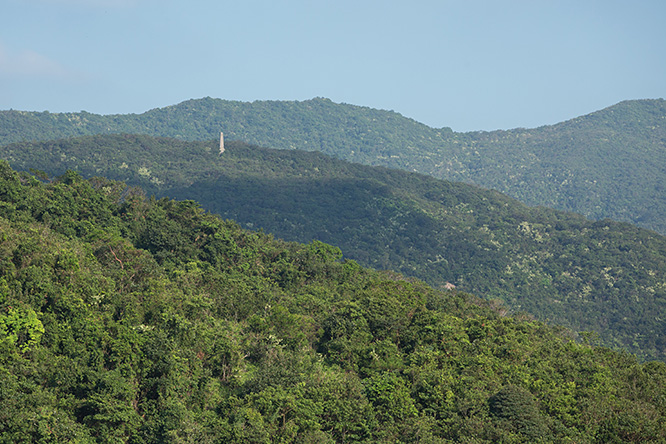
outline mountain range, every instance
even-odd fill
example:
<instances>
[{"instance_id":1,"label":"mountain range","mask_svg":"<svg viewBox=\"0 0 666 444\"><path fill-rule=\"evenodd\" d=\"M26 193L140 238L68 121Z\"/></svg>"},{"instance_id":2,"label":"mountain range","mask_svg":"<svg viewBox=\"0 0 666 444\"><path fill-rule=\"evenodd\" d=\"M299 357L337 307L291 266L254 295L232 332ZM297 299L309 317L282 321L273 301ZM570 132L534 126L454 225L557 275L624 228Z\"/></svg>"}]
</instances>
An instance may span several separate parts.
<instances>
[{"instance_id":1,"label":"mountain range","mask_svg":"<svg viewBox=\"0 0 666 444\"><path fill-rule=\"evenodd\" d=\"M315 99L303 102L231 102L207 98L135 115L100 116L89 114L0 111L0 442L156 443L161 442L319 442L468 442L557 443L665 442L666 433L666 237L662 233L664 100L631 101L555 126L492 132L462 133L428 127L394 113ZM227 141L221 153L218 139L223 130ZM552 209L548 205L579 211L584 215Z\"/></svg>"},{"instance_id":2,"label":"mountain range","mask_svg":"<svg viewBox=\"0 0 666 444\"><path fill-rule=\"evenodd\" d=\"M147 193L172 198L197 200L207 210L241 223L245 228L260 229L287 240L303 242L323 241L341 248L346 257L373 268L397 271L443 289L455 287L490 300L502 300L512 312L522 311L575 330L596 331L605 345L626 349L646 359L666 359L666 322L660 314L666 312L666 238L654 232L611 220L591 221L581 216L541 207L529 207L500 193L467 184L440 180L421 174L351 163L314 152L269 149L230 141L221 155L217 141L193 142L133 135L97 135L43 142L18 143L0 147L0 155L18 169L36 171L44 180L73 170L87 177L102 176L142 187Z\"/></svg>"},{"instance_id":3,"label":"mountain range","mask_svg":"<svg viewBox=\"0 0 666 444\"><path fill-rule=\"evenodd\" d=\"M273 101L239 102L205 98L135 114L101 116L89 113L60 113L13 111L0 111L0 144L22 141L52 139L82 135L117 133L143 134L189 140L209 140L218 138L221 131L228 140L238 140L273 148L319 151L349 161L371 165L380 165L424 173L439 178L476 184L503 192L529 205L541 205L578 213L593 219L609 218L628 222L666 234L666 111L666 103L663 99L626 101L596 112L554 125L531 129L516 129L503 131L457 133L448 128L431 128L393 112L337 103L321 98L299 102Z\"/></svg>"}]
</instances>

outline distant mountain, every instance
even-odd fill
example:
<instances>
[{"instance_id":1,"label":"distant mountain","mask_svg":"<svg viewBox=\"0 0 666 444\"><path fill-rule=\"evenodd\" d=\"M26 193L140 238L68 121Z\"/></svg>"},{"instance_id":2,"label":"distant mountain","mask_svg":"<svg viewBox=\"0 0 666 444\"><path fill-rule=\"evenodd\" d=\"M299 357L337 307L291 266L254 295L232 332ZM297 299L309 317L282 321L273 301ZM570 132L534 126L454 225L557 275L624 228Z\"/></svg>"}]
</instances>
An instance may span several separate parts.
<instances>
[{"instance_id":1,"label":"distant mountain","mask_svg":"<svg viewBox=\"0 0 666 444\"><path fill-rule=\"evenodd\" d=\"M555 125L528 130L524 129L471 134L471 145L475 154L468 151L466 181L473 180L484 186L503 191L529 204L543 205L577 212L596 219L607 218L631 222L666 234L666 100L642 100L624 102L598 112Z\"/></svg>"},{"instance_id":2,"label":"distant mountain","mask_svg":"<svg viewBox=\"0 0 666 444\"><path fill-rule=\"evenodd\" d=\"M262 229L285 239L309 242L315 239L339 246L347 256L373 268L394 270L419 278L441 289L451 285L487 298L504 300L513 310L523 310L578 330L596 330L608 345L623 347L646 358L666 359L666 321L659 314L666 312L666 238L653 232L608 220L593 222L578 215L542 208L531 208L497 192L470 185L439 180L420 174L344 162L318 153L266 149L230 141L223 156L218 153L217 141L192 142L127 135L106 135L54 141L13 144L0 148L0 156L19 169L35 168L57 176L72 168L87 176L102 175L144 187L151 194L200 201L205 208L254 229Z\"/></svg>"},{"instance_id":3,"label":"distant mountain","mask_svg":"<svg viewBox=\"0 0 666 444\"><path fill-rule=\"evenodd\" d=\"M542 205L579 213L594 219L608 218L629 222L666 234L666 103L663 99L627 101L597 112L552 126L505 131L456 133L447 128L434 129L392 112L336 103L319 98L301 102L276 101L239 102L205 98L138 114L101 116L84 112L59 114L16 111L0 111L0 144L31 140L45 140L81 135L116 133L135 133L189 140L208 140L217 138L222 130L228 140L239 140L274 148L319 151L346 160L371 165L380 165L420 172L444 179L472 183L499 190L530 205Z\"/></svg>"}]
</instances>

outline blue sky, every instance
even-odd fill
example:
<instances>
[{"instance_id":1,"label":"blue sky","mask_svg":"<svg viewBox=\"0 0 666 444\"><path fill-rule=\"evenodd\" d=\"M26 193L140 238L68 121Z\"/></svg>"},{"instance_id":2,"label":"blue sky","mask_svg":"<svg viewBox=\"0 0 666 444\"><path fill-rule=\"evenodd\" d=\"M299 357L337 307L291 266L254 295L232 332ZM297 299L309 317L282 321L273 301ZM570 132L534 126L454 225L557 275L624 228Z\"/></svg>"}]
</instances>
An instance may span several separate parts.
<instances>
[{"instance_id":1,"label":"blue sky","mask_svg":"<svg viewBox=\"0 0 666 444\"><path fill-rule=\"evenodd\" d=\"M662 0L613 0L445 1L338 0L334 1L225 0L0 0L0 109L59 112L84 110L100 114L137 113L205 96L234 100L302 100L325 96L333 101L392 110L434 127L448 126L457 131L505 129L551 124L586 114L628 99L666 98L666 3Z\"/></svg>"}]
</instances>

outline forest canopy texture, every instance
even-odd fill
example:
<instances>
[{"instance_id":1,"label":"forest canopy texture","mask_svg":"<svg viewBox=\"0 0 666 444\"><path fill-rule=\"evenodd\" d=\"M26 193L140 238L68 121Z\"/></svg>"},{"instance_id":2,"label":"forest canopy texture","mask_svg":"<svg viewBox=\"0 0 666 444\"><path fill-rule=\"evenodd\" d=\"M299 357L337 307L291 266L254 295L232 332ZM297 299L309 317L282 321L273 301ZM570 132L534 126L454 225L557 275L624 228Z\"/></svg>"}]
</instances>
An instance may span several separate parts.
<instances>
[{"instance_id":1,"label":"forest canopy texture","mask_svg":"<svg viewBox=\"0 0 666 444\"><path fill-rule=\"evenodd\" d=\"M225 152L220 156L217 141L196 142L128 135L90 136L46 142L12 144L2 148L4 155L18 170L41 169L53 176L76 170L87 177L100 175L138 186L157 196L196 200L204 209L239 222L244 228L261 229L283 239L305 243L317 240L339 247L348 258L375 269L393 270L422 280L438 288L455 287L490 300L499 298L513 312L525 311L537 317L579 331L596 331L605 345L626 349L645 359L666 359L666 290L666 238L651 231L608 220L592 221L580 216L540 207L531 208L497 192L402 171L354 164L309 151L265 149L238 142L227 142Z\"/></svg>"},{"instance_id":2,"label":"forest canopy texture","mask_svg":"<svg viewBox=\"0 0 666 444\"><path fill-rule=\"evenodd\" d=\"M666 234L666 124L666 103L663 99L625 101L596 112L553 125L530 129L521 128L505 131L457 133L448 128L432 128L393 112L337 103L321 98L304 101L256 101L252 103L203 98L135 114L101 116L89 113L45 113L17 111L0 111L0 145L21 141L45 140L84 135L116 133L143 134L198 141L216 139L223 130L228 140L239 140L272 148L317 151L357 163L385 166L423 173L438 178L475 184L503 192L529 205L540 205L578 213L592 219L610 219L628 222Z\"/></svg>"},{"instance_id":3,"label":"forest canopy texture","mask_svg":"<svg viewBox=\"0 0 666 444\"><path fill-rule=\"evenodd\" d=\"M0 166L0 442L37 442L144 443L173 442L573 442L663 442L666 438L666 363L639 363L634 356L573 340L571 332L523 317L508 316L502 307L459 291L442 292L394 273L372 271L344 258L338 248L321 242L299 244L281 241L205 212L195 202L146 198L142 191L104 178L85 179L71 171L53 180L13 171L5 161Z\"/></svg>"}]
</instances>

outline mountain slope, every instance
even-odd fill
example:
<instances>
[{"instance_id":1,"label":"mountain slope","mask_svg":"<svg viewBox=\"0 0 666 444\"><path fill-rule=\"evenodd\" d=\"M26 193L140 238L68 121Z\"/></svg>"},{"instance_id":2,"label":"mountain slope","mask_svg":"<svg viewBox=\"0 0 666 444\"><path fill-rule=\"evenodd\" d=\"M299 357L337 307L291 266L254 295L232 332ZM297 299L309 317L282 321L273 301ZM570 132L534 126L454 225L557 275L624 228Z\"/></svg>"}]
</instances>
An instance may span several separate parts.
<instances>
[{"instance_id":1,"label":"mountain slope","mask_svg":"<svg viewBox=\"0 0 666 444\"><path fill-rule=\"evenodd\" d=\"M666 439L666 363L639 364L633 356L574 342L565 330L505 315L474 297L460 292L440 292L396 275L365 270L352 261L342 260L339 249L319 242L303 245L278 241L203 212L195 202L145 199L140 191L100 177L86 182L73 172L47 184L0 164L0 439L7 442L157 443L170 442L290 443L313 442L659 442Z\"/></svg>"},{"instance_id":2,"label":"mountain slope","mask_svg":"<svg viewBox=\"0 0 666 444\"><path fill-rule=\"evenodd\" d=\"M552 126L507 131L456 133L447 128L434 129L393 112L335 103L325 99L314 99L302 102L262 101L247 103L205 98L186 102L136 115L101 116L83 112L59 114L0 111L0 145L22 140L45 140L78 135L112 133L137 133L191 140L209 140L218 137L223 130L227 138L275 148L320 151L339 158L371 165L380 165L420 172L444 179L473 183L504 192L530 205L543 205L576 212L595 219L609 218L634 223L666 234L666 169L666 102L662 100L627 101L597 112Z\"/></svg>"},{"instance_id":3,"label":"mountain slope","mask_svg":"<svg viewBox=\"0 0 666 444\"><path fill-rule=\"evenodd\" d=\"M471 143L480 154L468 163L479 165L467 175L466 180L481 176L477 181L485 186L507 192L525 202L559 208L580 213L595 219L608 218L630 222L666 233L666 167L666 100L645 100L624 102L595 113L555 125L536 129L474 134Z\"/></svg>"},{"instance_id":4,"label":"mountain slope","mask_svg":"<svg viewBox=\"0 0 666 444\"><path fill-rule=\"evenodd\" d=\"M424 175L345 162L318 153L267 149L230 142L224 155L217 154L216 142L187 142L143 136L97 136L47 142L4 146L7 159L18 169L38 168L57 175L74 168L87 176L102 175L140 185L156 195L198 200L209 210L254 229L261 228L284 239L308 242L316 239L339 246L347 256L373 268L395 270L441 288L452 285L487 298L504 300L513 310L522 310L578 330L596 330L607 345L622 347L650 359L666 359L666 324L659 314L666 311L666 238L649 231L607 220L595 222L570 214L544 208L530 208L502 194L465 184L442 181Z\"/></svg>"}]
</instances>

